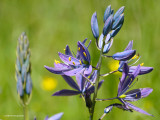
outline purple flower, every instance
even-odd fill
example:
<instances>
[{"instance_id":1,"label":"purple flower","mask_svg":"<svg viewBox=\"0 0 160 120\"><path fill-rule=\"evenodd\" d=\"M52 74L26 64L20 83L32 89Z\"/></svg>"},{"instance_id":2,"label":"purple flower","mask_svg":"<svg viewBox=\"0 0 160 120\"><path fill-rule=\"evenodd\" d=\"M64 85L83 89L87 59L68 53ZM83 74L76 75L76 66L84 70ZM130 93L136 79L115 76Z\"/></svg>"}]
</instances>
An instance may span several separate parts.
<instances>
[{"instance_id":1,"label":"purple flower","mask_svg":"<svg viewBox=\"0 0 160 120\"><path fill-rule=\"evenodd\" d=\"M56 114L50 117L46 116L47 117L43 120L60 120L62 116L64 113L62 112L57 114ZM34 120L37 120L35 116Z\"/></svg>"},{"instance_id":2,"label":"purple flower","mask_svg":"<svg viewBox=\"0 0 160 120\"><path fill-rule=\"evenodd\" d=\"M89 76L91 74L92 70L92 66L90 65L91 57L90 59L90 54L87 47L83 44L85 43L87 39L86 39L82 42L78 41L77 45L78 47L78 49L76 57L73 56L70 50L68 45L67 45L65 50L65 54L59 52L58 54L60 58L64 63L60 63L59 61L55 61L54 66L55 66L54 68L52 67L45 66L46 69L51 72L57 74L71 76L76 76L76 75L81 73L85 75L85 76Z\"/></svg>"},{"instance_id":3,"label":"purple flower","mask_svg":"<svg viewBox=\"0 0 160 120\"><path fill-rule=\"evenodd\" d=\"M95 83L95 81L97 77L97 70L95 70L92 74L89 79L79 74L76 75L76 79L77 83L69 76L63 75L62 76L66 82L67 82L69 86L73 88L74 90L65 89L58 91L53 94L53 96L66 96L81 95L81 97L84 97L86 102L86 106L89 107L91 106L88 104L91 104L90 97L90 96L94 91L95 87L90 83ZM98 88L100 88L102 84L105 81L103 80L99 82ZM88 80L89 80L91 81L89 82ZM87 79L88 79L87 81L86 79Z\"/></svg>"},{"instance_id":4,"label":"purple flower","mask_svg":"<svg viewBox=\"0 0 160 120\"><path fill-rule=\"evenodd\" d=\"M45 119L46 120L60 120L62 116L64 113L62 112L57 114L56 114L50 117L47 116Z\"/></svg>"},{"instance_id":5,"label":"purple flower","mask_svg":"<svg viewBox=\"0 0 160 120\"><path fill-rule=\"evenodd\" d=\"M126 107L127 108L129 109L130 108L141 113L152 116L154 116L150 114L135 106L130 103L126 102L127 101L136 101L140 99L148 96L148 95L154 90L150 88L146 88L134 89L128 92L126 92L131 86L136 77L140 72L141 68L140 70L140 65L137 66L135 70L132 74L128 75L129 71L129 68L127 64L125 62L123 69L122 76L119 83L118 88L118 92L117 97Z\"/></svg>"},{"instance_id":6,"label":"purple flower","mask_svg":"<svg viewBox=\"0 0 160 120\"><path fill-rule=\"evenodd\" d=\"M129 74L133 73L135 71L136 67L137 66L131 66L134 65L140 58L141 57L134 55L136 56L132 56L134 57L127 59L129 60L122 60L120 61L118 70L121 72L124 70L122 69L125 63L129 63L136 59L137 58L139 59L134 63L131 65L129 65ZM141 64L139 75L146 74L152 71L153 69L153 67L149 67L141 66L144 64L142 62L142 65ZM133 46L133 39L132 42L131 40L125 49L124 52L127 51L131 51Z\"/></svg>"}]
</instances>

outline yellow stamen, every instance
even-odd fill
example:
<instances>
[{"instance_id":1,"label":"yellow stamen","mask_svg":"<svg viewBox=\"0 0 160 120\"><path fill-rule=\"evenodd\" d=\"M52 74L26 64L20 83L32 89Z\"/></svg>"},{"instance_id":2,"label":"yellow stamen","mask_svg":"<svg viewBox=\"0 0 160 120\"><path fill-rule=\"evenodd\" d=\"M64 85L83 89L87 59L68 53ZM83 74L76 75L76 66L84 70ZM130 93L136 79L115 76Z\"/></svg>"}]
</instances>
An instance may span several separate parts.
<instances>
[{"instance_id":1,"label":"yellow stamen","mask_svg":"<svg viewBox=\"0 0 160 120\"><path fill-rule=\"evenodd\" d=\"M63 50L66 51L66 49Z\"/></svg>"},{"instance_id":2,"label":"yellow stamen","mask_svg":"<svg viewBox=\"0 0 160 120\"><path fill-rule=\"evenodd\" d=\"M140 66L143 66L144 64L145 63L141 63Z\"/></svg>"},{"instance_id":3,"label":"yellow stamen","mask_svg":"<svg viewBox=\"0 0 160 120\"><path fill-rule=\"evenodd\" d=\"M55 63L58 64L61 62L56 60L55 59Z\"/></svg>"},{"instance_id":4,"label":"yellow stamen","mask_svg":"<svg viewBox=\"0 0 160 120\"><path fill-rule=\"evenodd\" d=\"M136 96L137 98L137 93Z\"/></svg>"},{"instance_id":5,"label":"yellow stamen","mask_svg":"<svg viewBox=\"0 0 160 120\"><path fill-rule=\"evenodd\" d=\"M127 96L123 94L124 95L119 96L119 98L125 98Z\"/></svg>"},{"instance_id":6,"label":"yellow stamen","mask_svg":"<svg viewBox=\"0 0 160 120\"><path fill-rule=\"evenodd\" d=\"M78 47L78 51L80 51L80 47Z\"/></svg>"},{"instance_id":7,"label":"yellow stamen","mask_svg":"<svg viewBox=\"0 0 160 120\"><path fill-rule=\"evenodd\" d=\"M75 65L75 62L72 63Z\"/></svg>"},{"instance_id":8,"label":"yellow stamen","mask_svg":"<svg viewBox=\"0 0 160 120\"><path fill-rule=\"evenodd\" d=\"M87 56L85 52L83 52L83 55L86 57Z\"/></svg>"},{"instance_id":9,"label":"yellow stamen","mask_svg":"<svg viewBox=\"0 0 160 120\"><path fill-rule=\"evenodd\" d=\"M71 57L69 57L69 61L71 61Z\"/></svg>"},{"instance_id":10,"label":"yellow stamen","mask_svg":"<svg viewBox=\"0 0 160 120\"><path fill-rule=\"evenodd\" d=\"M87 77L90 78L90 76Z\"/></svg>"},{"instance_id":11,"label":"yellow stamen","mask_svg":"<svg viewBox=\"0 0 160 120\"><path fill-rule=\"evenodd\" d=\"M135 55L131 58L133 59L137 58L137 55Z\"/></svg>"},{"instance_id":12,"label":"yellow stamen","mask_svg":"<svg viewBox=\"0 0 160 120\"><path fill-rule=\"evenodd\" d=\"M79 61L82 66L82 63L80 59Z\"/></svg>"}]
</instances>

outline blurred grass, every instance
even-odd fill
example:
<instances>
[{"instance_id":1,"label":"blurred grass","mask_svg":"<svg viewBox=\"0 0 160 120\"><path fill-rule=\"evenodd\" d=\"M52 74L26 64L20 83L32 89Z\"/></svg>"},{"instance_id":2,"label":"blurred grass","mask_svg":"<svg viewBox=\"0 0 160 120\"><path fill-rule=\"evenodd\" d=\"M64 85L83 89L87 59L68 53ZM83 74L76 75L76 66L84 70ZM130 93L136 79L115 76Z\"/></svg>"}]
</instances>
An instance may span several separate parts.
<instances>
[{"instance_id":1,"label":"blurred grass","mask_svg":"<svg viewBox=\"0 0 160 120\"><path fill-rule=\"evenodd\" d=\"M22 115L23 113L16 93L15 68L17 37L24 31L26 32L30 41L32 69L33 89L33 93L31 102L29 106L30 112L30 118L33 120L35 115L39 120L43 119L47 115L51 116L52 115L59 112L64 112L63 120L75 119L76 120L88 119L89 115L84 103L78 96L68 97L52 97L51 95L56 91L65 88L69 88L62 78L60 76L49 73L44 67L44 65L53 66L54 59L59 59L57 54L58 50L62 52L67 43L73 51L76 51L76 42L80 40L81 41L86 38L93 40L90 48L89 49L91 53L93 66L97 62L99 53L95 47L94 40L91 32L90 21L92 14L97 11L99 27L102 31L103 25L103 14L106 7L110 4L115 11L122 6L125 6L125 21L121 30L114 40L114 43L109 54L111 54L124 49L130 40L134 39L134 48L139 52L142 57L140 62L144 62L144 65L154 67L154 71L148 75L140 76L135 88L142 87L151 87L155 90L149 97L133 103L136 105L154 115L156 117L150 117L136 112L132 113L126 112L116 109L113 110L105 119L120 120L125 118L135 120L139 120L143 119L148 120L159 120L160 108L159 91L160 79L159 68L160 64L159 60L160 52L159 48L160 18L159 14L160 8L160 0L151 1L147 0L104 0L50 0L46 1L38 0L29 0L25 1L15 0L0 0L0 56L1 54L0 63L1 68L0 71L0 119L7 120L15 120L23 118L5 117L2 115ZM118 82L120 75L114 75L106 78L104 83L99 92L98 98L105 98L114 97L116 94ZM44 91L41 87L41 83L44 77L52 77L57 79L58 85L53 91ZM104 108L112 102L97 103L95 116L95 120L101 116ZM103 73L110 70L108 68L109 59L103 59Z\"/></svg>"}]
</instances>

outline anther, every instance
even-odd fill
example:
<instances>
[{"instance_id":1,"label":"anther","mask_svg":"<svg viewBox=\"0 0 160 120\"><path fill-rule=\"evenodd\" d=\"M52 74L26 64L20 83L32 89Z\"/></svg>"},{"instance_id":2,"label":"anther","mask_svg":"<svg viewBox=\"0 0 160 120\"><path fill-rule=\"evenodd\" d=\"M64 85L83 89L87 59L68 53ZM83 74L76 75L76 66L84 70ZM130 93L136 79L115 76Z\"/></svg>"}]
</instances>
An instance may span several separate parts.
<instances>
[{"instance_id":1,"label":"anther","mask_svg":"<svg viewBox=\"0 0 160 120\"><path fill-rule=\"evenodd\" d=\"M80 47L78 47L78 51L80 51Z\"/></svg>"},{"instance_id":2,"label":"anther","mask_svg":"<svg viewBox=\"0 0 160 120\"><path fill-rule=\"evenodd\" d=\"M135 55L131 58L133 59L137 58L137 55Z\"/></svg>"},{"instance_id":3,"label":"anther","mask_svg":"<svg viewBox=\"0 0 160 120\"><path fill-rule=\"evenodd\" d=\"M55 59L55 63L58 64L61 62L56 60Z\"/></svg>"},{"instance_id":4,"label":"anther","mask_svg":"<svg viewBox=\"0 0 160 120\"><path fill-rule=\"evenodd\" d=\"M82 66L82 63L80 59L79 61Z\"/></svg>"},{"instance_id":5,"label":"anther","mask_svg":"<svg viewBox=\"0 0 160 120\"><path fill-rule=\"evenodd\" d=\"M69 61L71 61L71 57L69 57Z\"/></svg>"},{"instance_id":6,"label":"anther","mask_svg":"<svg viewBox=\"0 0 160 120\"><path fill-rule=\"evenodd\" d=\"M87 56L85 52L83 52L83 55L86 57Z\"/></svg>"},{"instance_id":7,"label":"anther","mask_svg":"<svg viewBox=\"0 0 160 120\"><path fill-rule=\"evenodd\" d=\"M140 66L143 66L144 64L145 63L141 63Z\"/></svg>"},{"instance_id":8,"label":"anther","mask_svg":"<svg viewBox=\"0 0 160 120\"><path fill-rule=\"evenodd\" d=\"M72 63L75 65L75 62Z\"/></svg>"}]
</instances>

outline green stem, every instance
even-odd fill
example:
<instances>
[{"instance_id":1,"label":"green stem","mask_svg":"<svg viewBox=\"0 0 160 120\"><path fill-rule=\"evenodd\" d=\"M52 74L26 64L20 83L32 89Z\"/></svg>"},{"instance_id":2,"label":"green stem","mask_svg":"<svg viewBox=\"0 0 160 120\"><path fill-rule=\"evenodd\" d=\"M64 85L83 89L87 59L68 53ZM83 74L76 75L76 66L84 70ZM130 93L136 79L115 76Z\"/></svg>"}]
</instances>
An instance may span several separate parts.
<instances>
[{"instance_id":1,"label":"green stem","mask_svg":"<svg viewBox=\"0 0 160 120\"><path fill-rule=\"evenodd\" d=\"M24 120L29 120L28 107L28 103L27 105L28 98L27 94L24 94L23 99L23 106L24 116Z\"/></svg>"},{"instance_id":2,"label":"green stem","mask_svg":"<svg viewBox=\"0 0 160 120\"><path fill-rule=\"evenodd\" d=\"M26 105L25 104L23 108L24 112L24 120L29 120L28 111L28 106Z\"/></svg>"},{"instance_id":3,"label":"green stem","mask_svg":"<svg viewBox=\"0 0 160 120\"><path fill-rule=\"evenodd\" d=\"M105 77L116 72L118 72L118 70L114 70L116 71L112 71L108 73L100 75L100 76Z\"/></svg>"},{"instance_id":4,"label":"green stem","mask_svg":"<svg viewBox=\"0 0 160 120\"><path fill-rule=\"evenodd\" d=\"M100 55L97 67L97 76L95 84L95 89L92 102L92 106L90 112L90 120L93 120L94 110L96 102L97 94L98 90L98 86L100 75L100 71L102 59L103 50L103 46L100 53Z\"/></svg>"}]
</instances>

